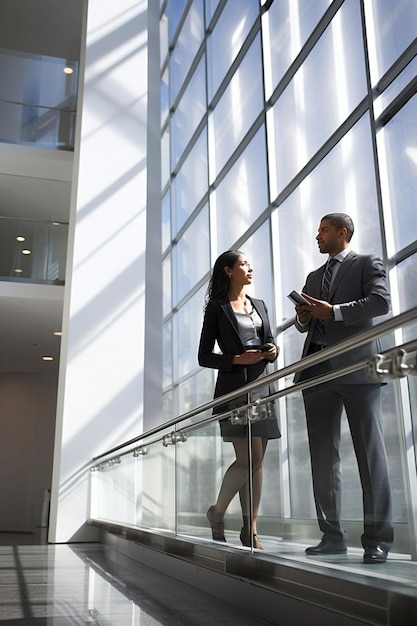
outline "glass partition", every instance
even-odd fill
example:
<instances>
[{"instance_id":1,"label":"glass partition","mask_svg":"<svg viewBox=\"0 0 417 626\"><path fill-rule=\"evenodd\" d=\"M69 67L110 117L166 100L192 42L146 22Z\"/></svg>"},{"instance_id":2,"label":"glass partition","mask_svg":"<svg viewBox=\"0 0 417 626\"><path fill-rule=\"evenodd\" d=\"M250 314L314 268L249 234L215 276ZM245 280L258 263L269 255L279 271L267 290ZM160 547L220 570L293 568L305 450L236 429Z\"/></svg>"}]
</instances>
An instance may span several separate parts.
<instances>
[{"instance_id":1,"label":"glass partition","mask_svg":"<svg viewBox=\"0 0 417 626\"><path fill-rule=\"evenodd\" d=\"M110 521L131 526L150 528L157 530L175 531L175 447L166 445L160 440L153 443L140 445L126 453L111 458L93 466L91 474L92 484L91 514L94 519L101 521Z\"/></svg>"},{"instance_id":2,"label":"glass partition","mask_svg":"<svg viewBox=\"0 0 417 626\"><path fill-rule=\"evenodd\" d=\"M363 45L360 26L361 20L359 4L348 0L342 5L331 24L323 33L321 37L274 106L270 115L275 140L272 163L276 165L276 170L273 174L277 181L273 199L306 164L323 144L337 129L366 95L367 91ZM348 40L351 54L346 54Z\"/></svg>"},{"instance_id":3,"label":"glass partition","mask_svg":"<svg viewBox=\"0 0 417 626\"><path fill-rule=\"evenodd\" d=\"M57 284L64 284L65 278L66 258L68 231L68 224L56 222L41 222L30 220L18 220L4 217L0 217L0 278L19 281L50 282Z\"/></svg>"},{"instance_id":4,"label":"glass partition","mask_svg":"<svg viewBox=\"0 0 417 626\"><path fill-rule=\"evenodd\" d=\"M0 74L2 78L0 89L0 141L38 146L57 149L73 149L74 143L78 74L78 62L71 60L0 49Z\"/></svg>"},{"instance_id":5,"label":"glass partition","mask_svg":"<svg viewBox=\"0 0 417 626\"><path fill-rule=\"evenodd\" d=\"M264 37L267 43L264 52L266 98L270 97L273 91L301 50L317 23L331 3L331 0L316 0L312 2L308 0L301 0L295 3L290 0L282 0L278 2L274 2L262 16Z\"/></svg>"},{"instance_id":6,"label":"glass partition","mask_svg":"<svg viewBox=\"0 0 417 626\"><path fill-rule=\"evenodd\" d=\"M233 152L238 146L257 117L261 113L263 105L261 71L260 37L257 37L252 44L237 71L236 71L222 97L209 118L209 139L211 151L210 176L211 182L215 179ZM239 115L235 114L239 107Z\"/></svg>"},{"instance_id":7,"label":"glass partition","mask_svg":"<svg viewBox=\"0 0 417 626\"><path fill-rule=\"evenodd\" d=\"M367 30L369 31L369 50L372 85L375 85L384 74L415 39L416 33L415 27L417 18L417 7L414 0L403 0L397 4L395 12L392 8L392 3L388 0L370 0L364 3Z\"/></svg>"},{"instance_id":8,"label":"glass partition","mask_svg":"<svg viewBox=\"0 0 417 626\"><path fill-rule=\"evenodd\" d=\"M195 0L189 9L169 61L170 83L170 104L172 105L177 97L186 76L191 66L195 56L203 40L204 34L204 25L203 0ZM179 14L178 8L176 8L177 13L174 18L174 7L177 2L173 1L168 4L168 18L170 41L172 34L172 28Z\"/></svg>"},{"instance_id":9,"label":"glass partition","mask_svg":"<svg viewBox=\"0 0 417 626\"><path fill-rule=\"evenodd\" d=\"M205 374L200 382L190 377L181 392L185 397L182 402L186 411L174 425L150 437L139 438L136 447L93 466L92 479L92 518L155 531L167 531L194 541L216 541L234 548L262 549L271 555L288 553L304 555L305 546L320 542L321 536L314 500L311 455L311 428L308 435L305 399L318 390L315 380L293 385L294 373L299 367L299 362L269 376L268 383L274 382L276 391L269 395L264 383L253 383L249 389L249 403L243 406L230 400L228 410L221 414L220 421L227 422L230 436L220 429L219 418L213 415L209 393L213 378ZM413 427L411 421L402 438L398 423L401 419L400 398L403 374L396 373L394 365L398 347L392 346L381 355L379 364L372 358L355 366L358 371L367 370L379 390L382 382L382 418L395 531L393 549L396 559L408 559L416 553L412 529L412 503L414 496L407 484L406 467L397 462L405 442L413 439ZM362 483L358 467L361 452L355 451L351 431L352 418L343 410L341 416L340 451L342 523L349 536L348 555L355 556L362 549L363 517ZM281 436L266 436L265 452L259 463L256 445L261 438L257 426L271 419L278 423ZM417 340L404 346L404 363L409 363L410 396L415 395L414 371L417 347ZM228 497L223 523L224 542L214 535L219 529L214 522L212 507L225 497L225 489ZM257 518L257 543L247 543L242 529L255 514ZM196 408L192 390L198 386L206 391L207 405ZM321 388L339 383L338 372L327 368ZM376 330L381 336L392 335L393 320L386 320ZM324 351L307 359L323 362L327 355Z\"/></svg>"},{"instance_id":10,"label":"glass partition","mask_svg":"<svg viewBox=\"0 0 417 626\"><path fill-rule=\"evenodd\" d=\"M95 496L92 501L92 509L95 519L106 520L111 520L125 524L132 525L137 523L136 508L136 459L131 455L125 454L123 455L114 457L96 467L93 476L93 492Z\"/></svg>"}]
</instances>

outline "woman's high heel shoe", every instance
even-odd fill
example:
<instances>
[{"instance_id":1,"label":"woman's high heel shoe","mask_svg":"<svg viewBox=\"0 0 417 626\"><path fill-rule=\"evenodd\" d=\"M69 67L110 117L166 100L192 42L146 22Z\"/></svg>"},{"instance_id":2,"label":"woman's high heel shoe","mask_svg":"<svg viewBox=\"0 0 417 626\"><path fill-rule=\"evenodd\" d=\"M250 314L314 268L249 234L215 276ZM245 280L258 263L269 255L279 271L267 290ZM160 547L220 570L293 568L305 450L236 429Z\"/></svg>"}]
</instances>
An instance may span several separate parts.
<instances>
[{"instance_id":1,"label":"woman's high heel shoe","mask_svg":"<svg viewBox=\"0 0 417 626\"><path fill-rule=\"evenodd\" d=\"M243 546L247 547L251 547L251 537L250 533L245 530L246 529L242 527L240 534L240 540ZM261 543L260 542L257 534L253 534L253 546L254 548L262 550L263 548Z\"/></svg>"},{"instance_id":2,"label":"woman's high heel shoe","mask_svg":"<svg viewBox=\"0 0 417 626\"><path fill-rule=\"evenodd\" d=\"M226 540L224 534L224 521L218 522L214 521L214 516L215 506L211 506L207 512L207 517L210 524L211 529L212 533L212 539L215 541L225 542Z\"/></svg>"}]
</instances>

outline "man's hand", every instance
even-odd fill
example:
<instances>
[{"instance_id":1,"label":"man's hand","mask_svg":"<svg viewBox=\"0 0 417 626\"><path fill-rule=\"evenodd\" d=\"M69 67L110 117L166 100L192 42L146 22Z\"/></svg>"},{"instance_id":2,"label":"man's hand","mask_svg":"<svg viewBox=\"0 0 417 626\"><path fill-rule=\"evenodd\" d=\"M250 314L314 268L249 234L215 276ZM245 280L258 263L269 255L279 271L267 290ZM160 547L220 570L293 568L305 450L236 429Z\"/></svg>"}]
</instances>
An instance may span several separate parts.
<instances>
[{"instance_id":1,"label":"man's hand","mask_svg":"<svg viewBox=\"0 0 417 626\"><path fill-rule=\"evenodd\" d=\"M298 305L296 308L297 314L301 323L304 324L308 323L312 318L323 319L321 320L329 319L333 317L333 306L329 303L325 301L314 298L304 293L301 294L311 303L308 305Z\"/></svg>"}]
</instances>

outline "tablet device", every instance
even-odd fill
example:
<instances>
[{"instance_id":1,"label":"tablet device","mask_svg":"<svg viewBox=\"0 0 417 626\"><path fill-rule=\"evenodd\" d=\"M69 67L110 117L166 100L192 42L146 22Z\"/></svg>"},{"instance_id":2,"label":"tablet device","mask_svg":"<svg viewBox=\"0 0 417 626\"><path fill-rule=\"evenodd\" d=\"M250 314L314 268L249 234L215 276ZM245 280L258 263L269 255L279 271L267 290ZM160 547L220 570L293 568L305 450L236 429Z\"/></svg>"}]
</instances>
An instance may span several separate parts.
<instances>
[{"instance_id":1,"label":"tablet device","mask_svg":"<svg viewBox=\"0 0 417 626\"><path fill-rule=\"evenodd\" d=\"M296 305L302 304L311 305L311 304L307 299L297 292L297 291L293 290L287 297Z\"/></svg>"}]
</instances>

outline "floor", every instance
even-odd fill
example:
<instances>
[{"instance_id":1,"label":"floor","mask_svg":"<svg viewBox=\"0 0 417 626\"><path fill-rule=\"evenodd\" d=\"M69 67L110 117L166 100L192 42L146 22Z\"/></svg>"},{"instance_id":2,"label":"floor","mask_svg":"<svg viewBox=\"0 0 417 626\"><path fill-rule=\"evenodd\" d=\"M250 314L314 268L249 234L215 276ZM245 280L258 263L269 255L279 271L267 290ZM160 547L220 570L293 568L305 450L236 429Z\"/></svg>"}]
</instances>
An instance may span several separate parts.
<instances>
[{"instance_id":1,"label":"floor","mask_svg":"<svg viewBox=\"0 0 417 626\"><path fill-rule=\"evenodd\" d=\"M38 529L37 534L20 534L0 533L0 626L77 626L81 625L114 626L226 626L266 626L270 623L241 611L235 607L139 563L134 573L105 559L103 546L99 544L63 544L51 545L46 543L46 529ZM347 555L312 559L305 556L302 547L292 543L282 542L264 546L271 556L275 553L282 563L296 562L304 568L314 567L337 577L363 577L371 593L382 585L400 587L413 598L417 598L417 561L411 561L409 556L392 554L385 565L367 566L362 563L362 551L350 549ZM415 601L405 623L404 605L395 613L401 619L394 624L417 624L415 613L417 607Z\"/></svg>"},{"instance_id":2,"label":"floor","mask_svg":"<svg viewBox=\"0 0 417 626\"><path fill-rule=\"evenodd\" d=\"M145 566L139 566L134 575L122 567L106 562L103 556L103 548L98 544L45 545L45 537L21 534L16 535L0 533L0 626L76 626L80 625L121 626L212 626L216 625L267 626L267 622L257 619L209 595L190 587Z\"/></svg>"}]
</instances>

